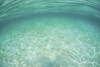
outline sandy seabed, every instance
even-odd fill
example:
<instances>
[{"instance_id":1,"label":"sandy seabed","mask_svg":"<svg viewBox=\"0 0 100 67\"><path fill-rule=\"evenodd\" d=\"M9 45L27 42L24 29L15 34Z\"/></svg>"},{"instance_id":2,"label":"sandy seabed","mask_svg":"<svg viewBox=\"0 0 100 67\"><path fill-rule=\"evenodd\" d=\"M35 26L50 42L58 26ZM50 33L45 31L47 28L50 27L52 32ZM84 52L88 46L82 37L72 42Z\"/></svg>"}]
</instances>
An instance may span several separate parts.
<instances>
[{"instance_id":1,"label":"sandy seabed","mask_svg":"<svg viewBox=\"0 0 100 67\"><path fill-rule=\"evenodd\" d=\"M23 21L7 25L2 28L0 33L0 66L3 67L100 67L100 35L100 31L98 31L98 27L97 27L94 25L85 21L72 19L74 20L64 18L40 18L36 19L33 19L25 21Z\"/></svg>"}]
</instances>

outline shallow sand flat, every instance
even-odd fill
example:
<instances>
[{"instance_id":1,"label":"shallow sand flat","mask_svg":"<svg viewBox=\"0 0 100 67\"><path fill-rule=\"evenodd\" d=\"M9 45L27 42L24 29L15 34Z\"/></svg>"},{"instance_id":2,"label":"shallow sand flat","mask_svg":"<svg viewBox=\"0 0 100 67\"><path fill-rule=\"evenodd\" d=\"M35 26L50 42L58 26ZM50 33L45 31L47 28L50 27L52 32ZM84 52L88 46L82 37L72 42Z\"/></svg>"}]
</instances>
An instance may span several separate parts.
<instances>
[{"instance_id":1,"label":"shallow sand flat","mask_svg":"<svg viewBox=\"0 0 100 67\"><path fill-rule=\"evenodd\" d=\"M71 19L67 18L36 18L38 19L33 19L10 24L5 26L1 29L0 36L0 63L1 67L99 67L100 65L100 35L97 27L94 25L82 20Z\"/></svg>"}]
</instances>

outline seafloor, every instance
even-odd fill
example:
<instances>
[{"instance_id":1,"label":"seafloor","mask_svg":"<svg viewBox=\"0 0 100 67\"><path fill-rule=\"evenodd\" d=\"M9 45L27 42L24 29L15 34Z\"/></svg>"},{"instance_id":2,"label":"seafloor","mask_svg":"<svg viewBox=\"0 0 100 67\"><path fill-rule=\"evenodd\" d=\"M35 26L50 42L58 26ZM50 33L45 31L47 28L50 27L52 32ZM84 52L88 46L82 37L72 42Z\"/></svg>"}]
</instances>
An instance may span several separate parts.
<instances>
[{"instance_id":1,"label":"seafloor","mask_svg":"<svg viewBox=\"0 0 100 67\"><path fill-rule=\"evenodd\" d=\"M6 25L2 26L0 34L0 67L99 67L100 65L100 34L99 27L94 24L90 23L89 21L73 19L61 17L58 18L54 17L46 17L44 18L40 17L42 18L32 19L14 23L10 23Z\"/></svg>"}]
</instances>

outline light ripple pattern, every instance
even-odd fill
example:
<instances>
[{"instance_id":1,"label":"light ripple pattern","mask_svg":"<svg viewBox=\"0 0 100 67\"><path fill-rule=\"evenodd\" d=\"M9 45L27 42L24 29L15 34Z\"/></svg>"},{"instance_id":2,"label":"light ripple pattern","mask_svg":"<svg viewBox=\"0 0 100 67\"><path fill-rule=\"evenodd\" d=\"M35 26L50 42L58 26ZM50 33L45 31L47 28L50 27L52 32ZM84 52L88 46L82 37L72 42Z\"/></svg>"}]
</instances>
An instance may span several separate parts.
<instances>
[{"instance_id":1,"label":"light ripple pattern","mask_svg":"<svg viewBox=\"0 0 100 67\"><path fill-rule=\"evenodd\" d=\"M5 27L1 29L3 29L0 35L0 67L100 67L100 35L98 29L94 25L90 24L85 21L74 20L65 18L36 18L38 19L24 21L11 24L10 24Z\"/></svg>"}]
</instances>

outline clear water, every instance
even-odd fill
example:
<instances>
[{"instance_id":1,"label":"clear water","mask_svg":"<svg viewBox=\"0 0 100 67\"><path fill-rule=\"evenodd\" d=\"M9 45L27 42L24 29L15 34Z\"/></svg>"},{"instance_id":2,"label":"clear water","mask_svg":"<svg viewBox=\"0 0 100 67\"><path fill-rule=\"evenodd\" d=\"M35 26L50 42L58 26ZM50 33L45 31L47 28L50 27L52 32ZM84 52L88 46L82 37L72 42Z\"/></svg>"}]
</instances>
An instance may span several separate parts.
<instances>
[{"instance_id":1,"label":"clear water","mask_svg":"<svg viewBox=\"0 0 100 67\"><path fill-rule=\"evenodd\" d=\"M1 3L0 10L0 58L0 67L100 67L100 24L99 20L100 20L99 16L100 16L99 0L69 0L47 0L49 1L43 0L29 0L31 1L25 0L24 1L18 0L15 1L11 0L8 1L2 0L0 2Z\"/></svg>"}]
</instances>

